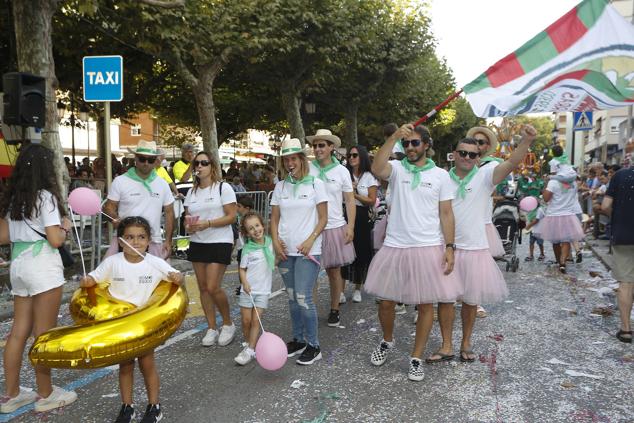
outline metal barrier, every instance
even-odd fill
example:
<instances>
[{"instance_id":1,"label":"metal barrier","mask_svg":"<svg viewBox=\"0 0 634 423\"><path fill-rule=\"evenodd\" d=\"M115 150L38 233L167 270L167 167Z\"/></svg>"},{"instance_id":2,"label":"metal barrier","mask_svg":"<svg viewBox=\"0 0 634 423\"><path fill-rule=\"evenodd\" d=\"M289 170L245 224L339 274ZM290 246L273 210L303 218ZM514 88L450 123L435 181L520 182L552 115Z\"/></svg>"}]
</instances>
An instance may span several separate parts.
<instances>
[{"instance_id":1,"label":"metal barrier","mask_svg":"<svg viewBox=\"0 0 634 423\"><path fill-rule=\"evenodd\" d=\"M270 222L269 221L270 215L270 211L269 207L270 201L269 193L265 191L252 191L248 192L244 192L236 193L236 198L239 199L242 197L247 196L251 198L253 202L253 211L255 211L261 215L266 223Z\"/></svg>"}]
</instances>

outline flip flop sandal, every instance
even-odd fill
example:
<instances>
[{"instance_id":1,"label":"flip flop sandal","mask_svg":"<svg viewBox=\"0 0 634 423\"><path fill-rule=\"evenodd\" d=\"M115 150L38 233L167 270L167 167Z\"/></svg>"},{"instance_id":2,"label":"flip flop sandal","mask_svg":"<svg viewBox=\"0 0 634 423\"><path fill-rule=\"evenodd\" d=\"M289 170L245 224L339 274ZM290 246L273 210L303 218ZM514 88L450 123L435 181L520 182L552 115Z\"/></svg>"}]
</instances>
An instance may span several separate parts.
<instances>
[{"instance_id":1,"label":"flip flop sandal","mask_svg":"<svg viewBox=\"0 0 634 423\"><path fill-rule=\"evenodd\" d=\"M616 334L617 339L622 342L627 343L632 343L632 331L627 331L619 330ZM630 335L628 336L623 336L625 335Z\"/></svg>"},{"instance_id":2,"label":"flip flop sandal","mask_svg":"<svg viewBox=\"0 0 634 423\"><path fill-rule=\"evenodd\" d=\"M426 358L425 361L428 364L433 364L453 360L455 356L454 354L445 354L438 351L431 355L437 355L440 357L436 359Z\"/></svg>"},{"instance_id":3,"label":"flip flop sandal","mask_svg":"<svg viewBox=\"0 0 634 423\"><path fill-rule=\"evenodd\" d=\"M460 353L460 358L461 362L466 363L470 363L475 361L475 354L472 349L468 350L461 350ZM468 358L468 355L474 355L474 357L472 358Z\"/></svg>"}]
</instances>

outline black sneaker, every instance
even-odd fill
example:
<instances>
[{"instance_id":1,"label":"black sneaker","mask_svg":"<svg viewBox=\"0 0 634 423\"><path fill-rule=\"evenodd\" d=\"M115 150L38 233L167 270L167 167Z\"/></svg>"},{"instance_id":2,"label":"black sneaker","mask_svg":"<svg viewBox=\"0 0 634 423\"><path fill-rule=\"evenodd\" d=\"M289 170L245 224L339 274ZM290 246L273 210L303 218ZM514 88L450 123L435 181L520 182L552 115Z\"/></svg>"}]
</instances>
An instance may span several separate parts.
<instances>
[{"instance_id":1,"label":"black sneaker","mask_svg":"<svg viewBox=\"0 0 634 423\"><path fill-rule=\"evenodd\" d=\"M306 348L307 343L304 343L300 342L295 339L293 339L293 340L287 343L287 349L288 357L292 357L299 354L303 353Z\"/></svg>"},{"instance_id":2,"label":"black sneaker","mask_svg":"<svg viewBox=\"0 0 634 423\"><path fill-rule=\"evenodd\" d=\"M148 404L144 416L140 423L155 423L160 421L163 417L162 410L160 404Z\"/></svg>"},{"instance_id":3,"label":"black sneaker","mask_svg":"<svg viewBox=\"0 0 634 423\"><path fill-rule=\"evenodd\" d=\"M297 364L304 365L310 365L317 361L322 359L322 355L319 347L314 347L308 344L305 349L301 355L296 361Z\"/></svg>"},{"instance_id":4,"label":"black sneaker","mask_svg":"<svg viewBox=\"0 0 634 423\"><path fill-rule=\"evenodd\" d=\"M581 252L577 252L576 257L576 263L582 263L582 254Z\"/></svg>"},{"instance_id":5,"label":"black sneaker","mask_svg":"<svg viewBox=\"0 0 634 423\"><path fill-rule=\"evenodd\" d=\"M136 413L133 406L128 404L122 404L120 411L115 421L115 423L130 423L136 417Z\"/></svg>"},{"instance_id":6,"label":"black sneaker","mask_svg":"<svg viewBox=\"0 0 634 423\"><path fill-rule=\"evenodd\" d=\"M329 327L338 327L340 323L340 319L339 310L337 310L331 309L328 318L328 323L327 323Z\"/></svg>"},{"instance_id":7,"label":"black sneaker","mask_svg":"<svg viewBox=\"0 0 634 423\"><path fill-rule=\"evenodd\" d=\"M240 285L236 287L235 291L235 295L239 296L241 291L241 285Z\"/></svg>"}]
</instances>

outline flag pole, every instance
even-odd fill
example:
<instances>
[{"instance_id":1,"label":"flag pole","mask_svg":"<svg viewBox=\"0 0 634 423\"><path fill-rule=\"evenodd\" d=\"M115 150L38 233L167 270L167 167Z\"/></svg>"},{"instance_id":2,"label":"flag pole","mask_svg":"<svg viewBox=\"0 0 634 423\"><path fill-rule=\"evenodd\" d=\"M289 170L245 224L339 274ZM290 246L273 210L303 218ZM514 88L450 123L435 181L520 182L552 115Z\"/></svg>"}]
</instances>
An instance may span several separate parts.
<instances>
[{"instance_id":1,"label":"flag pole","mask_svg":"<svg viewBox=\"0 0 634 423\"><path fill-rule=\"evenodd\" d=\"M428 113L424 116L418 119L413 125L414 127L419 125L425 122L443 108L449 103L459 96L463 92L463 88L455 92L442 102L436 106Z\"/></svg>"}]
</instances>

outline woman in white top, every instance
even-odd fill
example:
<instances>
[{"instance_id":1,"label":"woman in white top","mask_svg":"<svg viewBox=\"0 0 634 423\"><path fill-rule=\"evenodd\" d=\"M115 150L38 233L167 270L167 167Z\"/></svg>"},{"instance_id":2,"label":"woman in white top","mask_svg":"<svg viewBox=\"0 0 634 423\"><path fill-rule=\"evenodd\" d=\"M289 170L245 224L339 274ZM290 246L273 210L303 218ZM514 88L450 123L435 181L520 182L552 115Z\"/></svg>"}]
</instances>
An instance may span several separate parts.
<instances>
[{"instance_id":1,"label":"woman in white top","mask_svg":"<svg viewBox=\"0 0 634 423\"><path fill-rule=\"evenodd\" d=\"M32 333L36 338L42 333L56 326L62 294L62 286L65 282L62 261L57 248L63 245L71 224L60 207L61 199L54 171L54 153L40 144L30 144L23 147L18 158L7 188L0 200L0 244L12 244L10 278L14 303L14 320L4 348L4 360L5 396L10 399L0 405L0 413L10 413L25 405L35 402L35 410L41 412L66 405L76 400L76 392L66 391L51 384L51 369L35 365L36 392L20 389L20 372L25 345Z\"/></svg>"},{"instance_id":2,"label":"woman in white top","mask_svg":"<svg viewBox=\"0 0 634 423\"><path fill-rule=\"evenodd\" d=\"M328 217L328 198L324 184L321 180L309 175L309 164L299 140L293 138L283 141L281 148L281 154L285 170L288 174L285 179L276 184L271 200L271 235L275 251L280 260L278 266L288 293L293 336L293 340L287 343L288 357L300 354L297 364L308 365L322 358L318 337L318 326L316 306L313 300L313 292L319 272L322 249L321 234L326 225Z\"/></svg>"},{"instance_id":3,"label":"woman in white top","mask_svg":"<svg viewBox=\"0 0 634 423\"><path fill-rule=\"evenodd\" d=\"M543 193L543 199L548 204L545 217L539 222L533 231L534 235L540 238L553 243L553 247L556 259L559 264L559 269L561 273L566 273L566 260L570 251L570 244L577 241L581 241L584 237L583 229L576 215L580 212L580 207L578 203L577 190L577 182L567 183L550 179Z\"/></svg>"},{"instance_id":4,"label":"woman in white top","mask_svg":"<svg viewBox=\"0 0 634 423\"><path fill-rule=\"evenodd\" d=\"M201 304L208 323L208 329L202 340L202 346L211 346L217 343L221 346L227 346L234 338L236 329L231 319L228 298L221 285L226 268L230 263L234 237L231 224L235 222L237 213L236 196L230 184L222 182L218 167L210 153L201 150L194 158L192 164L195 174L194 186L188 192L184 203L186 216L190 216L186 228L191 235L187 259L192 262L200 292ZM216 328L215 305L223 318L223 326L219 334Z\"/></svg>"},{"instance_id":5,"label":"woman in white top","mask_svg":"<svg viewBox=\"0 0 634 423\"><path fill-rule=\"evenodd\" d=\"M341 140L326 129L318 129L316 135L306 137L307 142L312 144L316 159L311 163L310 174L325 183L328 196L328 223L324 232L323 239L322 265L326 270L330 283L331 308L328 318L328 326L337 327L340 323L339 308L346 300L343 294L344 286L344 281L341 274L341 267L353 263L355 256L353 241L354 233L356 208L351 177L349 172L334 156L335 149L341 147ZM343 214L343 204L345 200L347 220Z\"/></svg>"},{"instance_id":6,"label":"woman in white top","mask_svg":"<svg viewBox=\"0 0 634 423\"><path fill-rule=\"evenodd\" d=\"M345 280L352 281L355 285L355 290L353 296L353 302L361 302L361 285L364 283L373 254L372 232L373 224L369 217L370 208L374 207L377 197L378 181L371 172L371 162L366 148L360 144L350 149L347 156L347 167L353 180L353 184L356 212L353 243L356 255L355 261L348 266L342 268L342 274Z\"/></svg>"}]
</instances>

